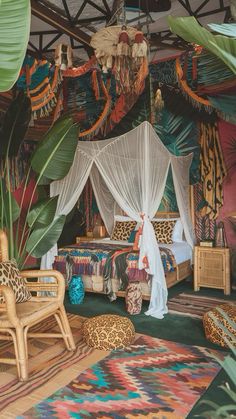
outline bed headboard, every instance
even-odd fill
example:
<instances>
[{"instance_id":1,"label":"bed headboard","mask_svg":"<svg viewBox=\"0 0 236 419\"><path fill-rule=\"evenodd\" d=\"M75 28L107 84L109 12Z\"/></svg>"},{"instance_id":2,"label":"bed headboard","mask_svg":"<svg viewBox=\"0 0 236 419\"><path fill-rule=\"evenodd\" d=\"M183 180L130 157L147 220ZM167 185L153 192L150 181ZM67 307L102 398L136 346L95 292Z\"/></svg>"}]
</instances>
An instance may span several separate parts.
<instances>
[{"instance_id":1,"label":"bed headboard","mask_svg":"<svg viewBox=\"0 0 236 419\"><path fill-rule=\"evenodd\" d=\"M180 216L179 212L175 212L161 211L157 211L155 215L155 218L164 218L168 219L175 218L179 218Z\"/></svg>"}]
</instances>

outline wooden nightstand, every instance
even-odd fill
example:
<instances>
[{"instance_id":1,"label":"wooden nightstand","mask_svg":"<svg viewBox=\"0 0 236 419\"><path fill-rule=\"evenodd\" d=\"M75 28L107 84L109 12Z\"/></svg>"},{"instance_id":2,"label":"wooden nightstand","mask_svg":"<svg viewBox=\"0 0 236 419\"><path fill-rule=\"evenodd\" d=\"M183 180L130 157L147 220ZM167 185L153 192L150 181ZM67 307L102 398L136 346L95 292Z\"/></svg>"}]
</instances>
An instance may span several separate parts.
<instances>
[{"instance_id":1,"label":"wooden nightstand","mask_svg":"<svg viewBox=\"0 0 236 419\"><path fill-rule=\"evenodd\" d=\"M222 248L212 247L214 248L199 246L195 246L194 253L194 290L199 291L200 287L204 287L215 288L224 290L224 294L229 295L230 293L230 253L228 248Z\"/></svg>"}]
</instances>

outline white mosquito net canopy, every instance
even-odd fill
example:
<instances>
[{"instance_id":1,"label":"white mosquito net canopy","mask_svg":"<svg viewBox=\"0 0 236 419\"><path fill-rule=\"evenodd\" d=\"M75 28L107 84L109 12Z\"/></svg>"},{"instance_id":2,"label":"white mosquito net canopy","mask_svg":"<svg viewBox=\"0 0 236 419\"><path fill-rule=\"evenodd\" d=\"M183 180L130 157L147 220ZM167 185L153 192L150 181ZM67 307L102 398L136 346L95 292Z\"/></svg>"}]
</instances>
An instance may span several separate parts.
<instances>
[{"instance_id":1,"label":"white mosquito net canopy","mask_svg":"<svg viewBox=\"0 0 236 419\"><path fill-rule=\"evenodd\" d=\"M152 275L152 286L149 310L145 313L161 319L167 311L167 289L164 272L159 249L151 221L159 207L163 195L169 168L171 166L178 208L183 225L186 240L192 248L194 239L189 208L189 170L192 159L192 154L185 156L178 157L171 154L162 143L149 122L146 121L127 133L112 139L90 142L79 141L72 166L67 176L63 180L52 182L50 192L51 196L59 195L56 215L67 215L72 209L78 200L88 178L90 176L98 207L108 232L112 232L114 221L114 209L117 204L129 217L138 222L143 222L143 229L139 245L140 249L139 258L139 269L145 268L144 263L145 255L148 261L147 272ZM45 269L51 267L57 252L57 246L54 246L42 259L41 267Z\"/></svg>"}]
</instances>

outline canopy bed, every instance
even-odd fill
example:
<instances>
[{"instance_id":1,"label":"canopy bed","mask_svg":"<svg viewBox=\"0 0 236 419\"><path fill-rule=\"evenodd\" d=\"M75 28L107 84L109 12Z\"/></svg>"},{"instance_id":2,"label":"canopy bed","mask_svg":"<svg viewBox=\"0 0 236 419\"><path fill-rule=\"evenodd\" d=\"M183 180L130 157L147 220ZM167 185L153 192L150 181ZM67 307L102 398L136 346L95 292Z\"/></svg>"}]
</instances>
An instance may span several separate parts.
<instances>
[{"instance_id":1,"label":"canopy bed","mask_svg":"<svg viewBox=\"0 0 236 419\"><path fill-rule=\"evenodd\" d=\"M189 169L192 159L192 154L185 156L175 156L168 151L155 132L151 124L146 121L126 134L111 139L91 142L79 141L73 164L68 174L64 179L52 183L50 192L51 196L59 195L57 210L57 214L68 214L76 203L82 191L89 176L92 184L100 213L109 234L112 234L114 225L114 216L117 206L122 209L129 218L142 227L138 245L139 250L137 264L138 270L145 270L152 279L152 284L150 292L150 305L146 314L162 319L167 310L167 285L159 247L152 222L156 212L159 207L165 186L169 167L171 167L179 212L185 239L192 250L194 238L189 209ZM52 266L54 258L57 254L57 246L54 246L42 259L42 268Z\"/></svg>"}]
</instances>

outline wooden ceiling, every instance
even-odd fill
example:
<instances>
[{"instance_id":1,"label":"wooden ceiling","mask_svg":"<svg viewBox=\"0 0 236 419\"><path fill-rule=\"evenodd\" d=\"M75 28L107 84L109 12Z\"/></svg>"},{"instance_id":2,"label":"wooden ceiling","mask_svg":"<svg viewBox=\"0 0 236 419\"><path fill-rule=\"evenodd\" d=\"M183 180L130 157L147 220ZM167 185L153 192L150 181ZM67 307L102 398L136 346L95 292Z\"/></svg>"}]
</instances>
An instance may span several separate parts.
<instances>
[{"instance_id":1,"label":"wooden ceiling","mask_svg":"<svg viewBox=\"0 0 236 419\"><path fill-rule=\"evenodd\" d=\"M167 55L186 48L186 43L181 39L171 33L168 27L167 18L169 14L177 16L195 16L202 25L215 22L219 23L228 21L231 17L230 10L230 0L124 0L31 0L32 14L31 34L28 49L29 53L41 57L52 57L56 45L61 42L70 44L74 52L77 62L85 62L93 52L90 46L90 36L101 28L105 26L119 23L125 17L128 25L135 26L140 20L144 32L149 36L152 54L156 51L162 51L162 54Z\"/></svg>"}]
</instances>

